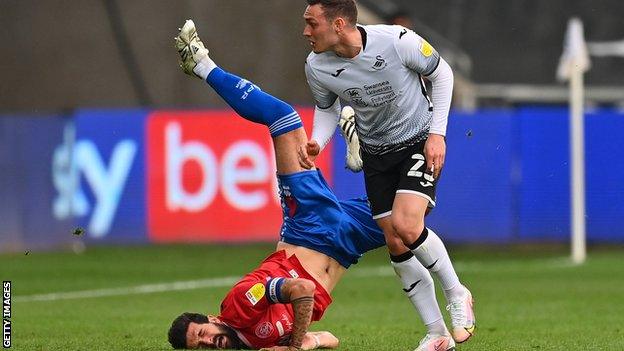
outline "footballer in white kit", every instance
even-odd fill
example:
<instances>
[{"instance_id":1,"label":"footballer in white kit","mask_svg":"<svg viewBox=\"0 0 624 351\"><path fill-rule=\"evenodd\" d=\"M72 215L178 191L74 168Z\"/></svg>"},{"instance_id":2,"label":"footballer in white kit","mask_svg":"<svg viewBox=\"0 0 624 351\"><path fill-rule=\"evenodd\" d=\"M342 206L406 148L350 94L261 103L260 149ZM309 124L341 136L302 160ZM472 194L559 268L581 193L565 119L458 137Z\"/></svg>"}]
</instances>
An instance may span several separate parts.
<instances>
[{"instance_id":1,"label":"footballer in white kit","mask_svg":"<svg viewBox=\"0 0 624 351\"><path fill-rule=\"evenodd\" d=\"M456 342L466 342L473 334L475 326L472 294L459 280L443 242L434 231L425 226L425 214L436 205L435 190L446 152L445 136L453 86L453 74L449 65L428 42L407 27L386 25L358 25L356 0L306 0L308 4L303 16L305 23L303 34L313 48L306 61L305 73L316 104L312 137L299 151L299 163L309 169L314 159L332 137L339 118L341 100L352 107L355 113L344 113L339 125L349 140L349 150L360 149L361 161L350 152L347 165L363 165L366 188L373 217L383 231L391 263L408 298L417 311L428 332L415 351L454 351ZM450 333L445 324L435 296L434 281L430 273L437 275L448 303L452 327ZM423 79L431 81L433 89L429 99ZM352 145L357 138L351 138L354 122L360 145Z\"/></svg>"},{"instance_id":2,"label":"footballer in white kit","mask_svg":"<svg viewBox=\"0 0 624 351\"><path fill-rule=\"evenodd\" d=\"M330 108L338 97L351 104L357 114L357 128L361 143L365 145L366 151L377 154L392 150L393 146L425 139L430 129L433 107L426 93L422 77L431 74L437 67L440 61L440 57L430 44L411 30L401 26L375 25L366 26L358 25L358 29L362 35L363 49L358 56L351 59L340 57L331 52L310 53L306 61L306 75L316 103L321 108ZM446 125L445 121L440 121L433 129L444 134Z\"/></svg>"},{"instance_id":3,"label":"footballer in white kit","mask_svg":"<svg viewBox=\"0 0 624 351\"><path fill-rule=\"evenodd\" d=\"M377 25L357 25L362 37L363 50L354 58L340 57L330 51L318 53L311 52L306 61L305 72L317 106L322 109L329 109L341 99L352 106L356 114L356 123L367 181L367 191L371 200L374 218L382 218L391 211L395 190L412 191L428 199L431 207L435 206L435 180L426 168L422 151L429 133L445 135L446 131L447 113L441 113L434 118L433 105L427 94L423 77L435 71L440 62L440 56L430 44L411 30L401 26ZM405 174L401 178L382 176L389 171L393 174ZM421 160L411 158L412 154L422 155ZM329 139L318 141L323 146ZM325 122L315 120L315 124Z\"/></svg>"}]
</instances>

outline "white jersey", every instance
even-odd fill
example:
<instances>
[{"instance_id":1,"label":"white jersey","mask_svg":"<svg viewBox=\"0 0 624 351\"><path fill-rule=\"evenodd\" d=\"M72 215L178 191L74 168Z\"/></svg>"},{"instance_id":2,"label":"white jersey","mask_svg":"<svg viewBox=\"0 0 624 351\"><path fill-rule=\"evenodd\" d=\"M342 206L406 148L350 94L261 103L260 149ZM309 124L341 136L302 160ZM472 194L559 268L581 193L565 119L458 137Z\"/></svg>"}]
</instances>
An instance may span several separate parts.
<instances>
[{"instance_id":1,"label":"white jersey","mask_svg":"<svg viewBox=\"0 0 624 351\"><path fill-rule=\"evenodd\" d=\"M380 154L396 150L423 140L427 137L432 118L433 105L427 96L422 77L431 74L437 67L440 61L439 54L429 43L412 31L401 26L391 25L379 25L357 26L362 35L363 49L357 56L351 59L339 57L331 51L316 54L311 52L306 61L306 76L317 106L324 109L329 107L339 98L349 103L355 109L357 131L364 151L374 154Z\"/></svg>"}]
</instances>

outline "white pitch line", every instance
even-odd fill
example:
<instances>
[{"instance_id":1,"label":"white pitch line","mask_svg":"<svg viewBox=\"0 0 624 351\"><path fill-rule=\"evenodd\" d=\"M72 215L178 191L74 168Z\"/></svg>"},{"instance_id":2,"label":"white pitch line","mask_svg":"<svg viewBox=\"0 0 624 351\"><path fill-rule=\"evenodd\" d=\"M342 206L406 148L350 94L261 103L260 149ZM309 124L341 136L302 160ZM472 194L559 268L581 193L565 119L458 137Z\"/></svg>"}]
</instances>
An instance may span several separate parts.
<instances>
[{"instance_id":1,"label":"white pitch line","mask_svg":"<svg viewBox=\"0 0 624 351\"><path fill-rule=\"evenodd\" d=\"M241 277L237 276L226 277L200 280L180 281L167 283L140 285L139 286L101 289L43 294L31 295L13 298L14 302L52 301L102 297L119 296L175 291L209 288L226 287L231 286L238 281Z\"/></svg>"},{"instance_id":2,"label":"white pitch line","mask_svg":"<svg viewBox=\"0 0 624 351\"><path fill-rule=\"evenodd\" d=\"M149 284L137 286L88 290L17 296L13 298L13 302L27 302L50 301L119 296L189 290L207 288L216 288L229 287L236 283L242 277L238 276L228 276L230 277L213 278L197 280L179 281L167 283ZM507 271L520 269L525 270L529 268L546 269L575 267L568 259L554 258L549 259L518 261L507 261L494 267L490 264L482 262L456 262L454 265L457 272L477 272L491 270L500 271L502 267L510 263L514 265L506 267ZM389 265L357 268L351 273L344 276L348 278L363 278L395 276L393 268Z\"/></svg>"}]
</instances>

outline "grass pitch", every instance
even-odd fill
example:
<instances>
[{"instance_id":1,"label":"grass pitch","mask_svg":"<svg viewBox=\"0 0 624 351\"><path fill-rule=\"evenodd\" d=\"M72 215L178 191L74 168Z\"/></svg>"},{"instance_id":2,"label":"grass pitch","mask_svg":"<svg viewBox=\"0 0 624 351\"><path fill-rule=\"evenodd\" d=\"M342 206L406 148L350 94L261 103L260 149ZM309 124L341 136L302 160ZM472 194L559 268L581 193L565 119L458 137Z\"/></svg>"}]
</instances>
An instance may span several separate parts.
<instances>
[{"instance_id":1,"label":"grass pitch","mask_svg":"<svg viewBox=\"0 0 624 351\"><path fill-rule=\"evenodd\" d=\"M12 281L12 341L14 350L171 350L165 337L173 317L184 311L217 312L221 300L231 284L230 280L214 280L223 277L231 279L251 270L274 249L272 245L226 246L175 246L105 248L89 248L82 254L66 253L36 253L0 256L0 278ZM568 263L566 249L518 248L503 251L499 248L456 248L450 250L461 278L471 289L476 301L477 333L469 342L458 346L458 350L624 350L624 249L591 249L586 265L574 266ZM348 272L333 293L334 301L322 321L313 325L311 330L329 330L341 339L341 350L413 350L424 333L424 328L402 291L383 249L369 254ZM439 300L443 309L444 301L440 293Z\"/></svg>"}]
</instances>

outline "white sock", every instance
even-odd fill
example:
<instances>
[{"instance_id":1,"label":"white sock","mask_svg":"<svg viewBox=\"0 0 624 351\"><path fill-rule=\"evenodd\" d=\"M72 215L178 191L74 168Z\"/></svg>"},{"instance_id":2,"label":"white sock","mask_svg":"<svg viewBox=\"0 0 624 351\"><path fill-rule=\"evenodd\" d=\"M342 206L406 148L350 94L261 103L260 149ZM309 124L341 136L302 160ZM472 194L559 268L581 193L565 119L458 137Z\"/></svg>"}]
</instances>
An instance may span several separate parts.
<instances>
[{"instance_id":1,"label":"white sock","mask_svg":"<svg viewBox=\"0 0 624 351\"><path fill-rule=\"evenodd\" d=\"M204 58L199 62L197 64L193 69L194 73L201 77L203 80L207 80L206 79L212 70L217 67L217 66L213 60L208 56Z\"/></svg>"},{"instance_id":2,"label":"white sock","mask_svg":"<svg viewBox=\"0 0 624 351\"><path fill-rule=\"evenodd\" d=\"M463 296L464 290L455 271L447 251L442 241L433 230L428 228L428 233L426 239L416 248L411 250L420 263L426 268L437 276L440 281L442 287L447 301Z\"/></svg>"},{"instance_id":3,"label":"white sock","mask_svg":"<svg viewBox=\"0 0 624 351\"><path fill-rule=\"evenodd\" d=\"M410 301L417 311L427 328L429 333L443 335L448 333L436 299L433 279L428 271L420 264L414 256L402 262L391 262L396 274L399 278Z\"/></svg>"}]
</instances>

